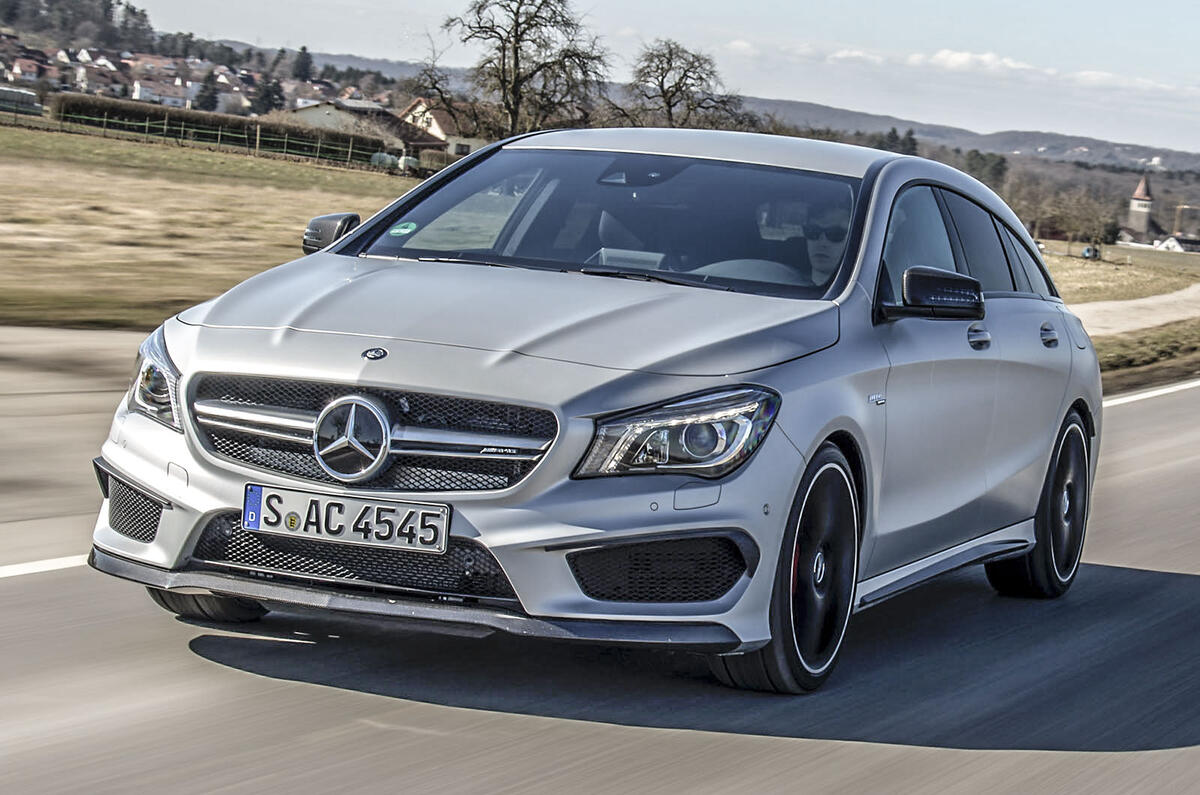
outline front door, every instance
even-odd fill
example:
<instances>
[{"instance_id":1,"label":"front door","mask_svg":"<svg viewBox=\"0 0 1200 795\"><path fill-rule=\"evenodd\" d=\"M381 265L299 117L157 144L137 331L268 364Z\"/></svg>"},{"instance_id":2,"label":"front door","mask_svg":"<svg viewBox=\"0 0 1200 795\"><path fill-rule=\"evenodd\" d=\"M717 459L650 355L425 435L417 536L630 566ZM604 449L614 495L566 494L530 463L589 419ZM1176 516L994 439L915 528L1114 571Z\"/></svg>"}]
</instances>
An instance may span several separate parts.
<instances>
[{"instance_id":1,"label":"front door","mask_svg":"<svg viewBox=\"0 0 1200 795\"><path fill-rule=\"evenodd\" d=\"M985 450L992 427L998 371L998 347L991 342L986 321L908 317L875 326L891 362L886 391L887 426L875 545L862 575L878 575L980 535L981 507L988 488ZM941 211L930 188L922 186L907 189L898 198L891 214L881 276L880 301L902 303L901 285L904 270L917 265L956 271L956 264Z\"/></svg>"}]
</instances>

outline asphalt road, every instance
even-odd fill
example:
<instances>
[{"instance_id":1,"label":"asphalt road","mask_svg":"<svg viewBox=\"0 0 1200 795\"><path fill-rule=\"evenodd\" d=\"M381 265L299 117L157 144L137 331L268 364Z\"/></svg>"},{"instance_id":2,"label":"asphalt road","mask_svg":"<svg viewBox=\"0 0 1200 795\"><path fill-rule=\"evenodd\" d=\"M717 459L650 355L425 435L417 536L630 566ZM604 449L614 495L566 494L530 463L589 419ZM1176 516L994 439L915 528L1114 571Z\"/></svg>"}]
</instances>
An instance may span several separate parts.
<instances>
[{"instance_id":1,"label":"asphalt road","mask_svg":"<svg viewBox=\"0 0 1200 795\"><path fill-rule=\"evenodd\" d=\"M690 655L549 644L498 636L474 640L412 634L370 622L336 622L320 616L273 614L244 632L183 622L155 607L141 589L78 565L26 575L13 565L84 554L99 497L89 466L127 376L138 335L3 329L0 338L0 792L410 791L889 791L1195 791L1200 777L1200 490L1200 388L1108 407L1100 470L1082 570L1069 596L1051 603L1003 599L992 594L979 570L964 571L859 615L852 624L840 667L822 692L798 699L722 689Z\"/></svg>"}]
</instances>

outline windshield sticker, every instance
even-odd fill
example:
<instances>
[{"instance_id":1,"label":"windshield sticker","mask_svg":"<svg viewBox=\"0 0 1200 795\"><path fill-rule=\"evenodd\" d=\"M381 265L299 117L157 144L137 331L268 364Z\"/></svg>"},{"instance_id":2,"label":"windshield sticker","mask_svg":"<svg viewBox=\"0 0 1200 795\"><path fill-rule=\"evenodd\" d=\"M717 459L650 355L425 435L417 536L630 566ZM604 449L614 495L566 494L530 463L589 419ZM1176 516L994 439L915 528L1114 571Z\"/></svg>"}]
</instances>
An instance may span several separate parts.
<instances>
[{"instance_id":1,"label":"windshield sticker","mask_svg":"<svg viewBox=\"0 0 1200 795\"><path fill-rule=\"evenodd\" d=\"M396 237L409 235L416 230L418 225L413 222L404 222L394 226L389 230L389 234Z\"/></svg>"}]
</instances>

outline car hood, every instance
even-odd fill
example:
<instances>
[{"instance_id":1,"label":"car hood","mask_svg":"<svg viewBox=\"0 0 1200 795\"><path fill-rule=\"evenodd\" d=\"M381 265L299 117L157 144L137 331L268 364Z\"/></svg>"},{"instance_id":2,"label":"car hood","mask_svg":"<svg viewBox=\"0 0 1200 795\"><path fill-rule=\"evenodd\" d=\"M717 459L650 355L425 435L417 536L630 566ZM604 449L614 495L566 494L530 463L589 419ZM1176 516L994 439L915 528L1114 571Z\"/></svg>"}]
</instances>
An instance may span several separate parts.
<instances>
[{"instance_id":1,"label":"car hood","mask_svg":"<svg viewBox=\"0 0 1200 795\"><path fill-rule=\"evenodd\" d=\"M248 328L342 334L436 344L563 361L599 367L677 375L723 375L751 371L809 354L833 344L838 338L838 307L832 302L789 299L575 273L449 263L371 259L319 253L257 275L215 299L183 312L178 318L186 324L217 328Z\"/></svg>"}]
</instances>

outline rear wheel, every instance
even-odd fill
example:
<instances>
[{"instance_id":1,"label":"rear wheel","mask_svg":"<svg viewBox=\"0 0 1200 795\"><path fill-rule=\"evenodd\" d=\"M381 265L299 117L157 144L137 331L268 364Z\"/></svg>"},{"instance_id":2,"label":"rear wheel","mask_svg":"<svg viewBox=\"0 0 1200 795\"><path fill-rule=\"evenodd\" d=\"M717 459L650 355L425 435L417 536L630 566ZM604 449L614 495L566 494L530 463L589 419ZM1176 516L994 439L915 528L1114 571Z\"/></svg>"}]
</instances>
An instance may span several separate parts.
<instances>
[{"instance_id":1,"label":"rear wheel","mask_svg":"<svg viewBox=\"0 0 1200 795\"><path fill-rule=\"evenodd\" d=\"M1057 437L1053 455L1035 517L1035 545L1025 556L986 564L987 579L998 592L1005 595L1040 598L1055 598L1065 593L1073 583L1081 557L1090 502L1090 475L1088 438L1083 421L1075 411L1070 411Z\"/></svg>"},{"instance_id":2,"label":"rear wheel","mask_svg":"<svg viewBox=\"0 0 1200 795\"><path fill-rule=\"evenodd\" d=\"M257 620L269 611L256 601L239 597L222 596L211 594L183 594L147 586L147 591L151 599L161 607L168 611L185 618L222 623L243 623Z\"/></svg>"},{"instance_id":3,"label":"rear wheel","mask_svg":"<svg viewBox=\"0 0 1200 795\"><path fill-rule=\"evenodd\" d=\"M776 573L770 612L772 639L764 648L744 654L710 656L710 670L722 683L734 687L794 694L815 690L828 678L836 663L852 609L857 575L859 512L852 471L842 452L829 442L820 448L807 468L791 510Z\"/></svg>"}]
</instances>

